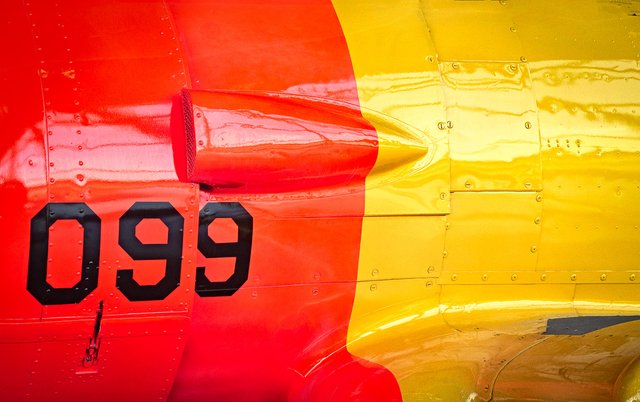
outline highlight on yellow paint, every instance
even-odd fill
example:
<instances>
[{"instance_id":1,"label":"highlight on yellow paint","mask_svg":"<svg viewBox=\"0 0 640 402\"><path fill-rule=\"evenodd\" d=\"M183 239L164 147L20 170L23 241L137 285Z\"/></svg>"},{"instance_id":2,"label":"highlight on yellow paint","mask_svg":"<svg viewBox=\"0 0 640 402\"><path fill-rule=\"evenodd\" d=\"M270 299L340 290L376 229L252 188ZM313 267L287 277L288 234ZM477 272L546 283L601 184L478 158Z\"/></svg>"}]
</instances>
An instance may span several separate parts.
<instances>
[{"instance_id":1,"label":"highlight on yellow paint","mask_svg":"<svg viewBox=\"0 0 640 402\"><path fill-rule=\"evenodd\" d=\"M453 401L519 400L527 397L628 400L640 392L637 379L640 342L638 320L611 326L578 337L545 335L548 319L589 316L640 315L636 278L640 278L640 73L640 48L635 40L640 34L640 19L632 17L634 2L476 1L429 0L373 1L333 0L349 48L363 114L377 130L382 142L376 164L367 180L357 287L348 335L348 352L387 367L397 378L404 401L431 399ZM397 121L412 135L406 140L420 145L403 150L400 140L395 145L386 121Z\"/></svg>"}]
</instances>

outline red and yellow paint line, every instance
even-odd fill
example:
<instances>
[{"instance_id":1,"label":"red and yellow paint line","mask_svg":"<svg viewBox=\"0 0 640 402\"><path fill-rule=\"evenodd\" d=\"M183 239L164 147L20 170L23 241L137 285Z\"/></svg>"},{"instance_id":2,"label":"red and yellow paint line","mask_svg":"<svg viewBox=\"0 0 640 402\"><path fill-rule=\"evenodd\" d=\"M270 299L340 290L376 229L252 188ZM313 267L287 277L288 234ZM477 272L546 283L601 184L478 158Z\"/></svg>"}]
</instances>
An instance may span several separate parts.
<instances>
[{"instance_id":1,"label":"red and yellow paint line","mask_svg":"<svg viewBox=\"0 0 640 402\"><path fill-rule=\"evenodd\" d=\"M399 384L403 400L411 400L412 394L419 394L422 386L416 376L406 379L407 365L415 364L404 357L393 359L400 338L414 345L410 331L430 328L436 331L445 327L438 313L438 294L428 277L434 277L441 271L445 221L443 215L449 212L449 171L447 127L440 78L434 45L430 38L418 2L414 5L378 2L333 0L348 45L363 114L378 131L379 136L384 136L384 127L377 114L406 123L429 150L413 163L403 164L384 170L389 161L407 160L397 154L408 150L400 143L397 148L380 147L377 160L365 184L365 212L358 266L358 281L348 334L347 349L354 355L381 364L392 372ZM412 320L420 323L411 326Z\"/></svg>"}]
</instances>

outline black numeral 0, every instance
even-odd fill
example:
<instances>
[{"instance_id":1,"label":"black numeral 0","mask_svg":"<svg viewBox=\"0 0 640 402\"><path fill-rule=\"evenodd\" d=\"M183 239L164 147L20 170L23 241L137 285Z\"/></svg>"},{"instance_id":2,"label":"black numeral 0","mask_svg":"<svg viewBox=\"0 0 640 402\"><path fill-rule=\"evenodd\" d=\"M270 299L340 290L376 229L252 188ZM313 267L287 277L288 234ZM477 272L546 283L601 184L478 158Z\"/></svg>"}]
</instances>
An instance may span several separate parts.
<instances>
[{"instance_id":1,"label":"black numeral 0","mask_svg":"<svg viewBox=\"0 0 640 402\"><path fill-rule=\"evenodd\" d=\"M253 221L252 216L237 202L226 202L220 203L212 202L205 205L200 212L198 240L198 250L207 258L236 257L234 272L225 282L211 282L206 276L205 267L197 267L196 274L196 291L198 295L206 297L213 296L229 296L235 293L248 279L249 268L252 243ZM208 227L216 218L231 218L238 227L238 241L233 243L216 243L208 234Z\"/></svg>"},{"instance_id":2,"label":"black numeral 0","mask_svg":"<svg viewBox=\"0 0 640 402\"><path fill-rule=\"evenodd\" d=\"M165 276L155 285L140 285L133 277L133 269L125 269L117 271L116 287L131 301L160 300L165 298L180 285L180 279L182 252L184 219L169 202L137 202L120 218L119 239L119 245L135 260L166 260ZM168 239L166 244L144 244L136 237L135 228L143 219L159 219L168 227Z\"/></svg>"},{"instance_id":3,"label":"black numeral 0","mask_svg":"<svg viewBox=\"0 0 640 402\"><path fill-rule=\"evenodd\" d=\"M84 203L49 203L32 218L27 285L28 291L43 305L53 305L79 303L98 286L98 278L100 251L101 219ZM77 220L83 228L83 245L81 278L72 288L54 288L46 281L47 273L49 229L58 220Z\"/></svg>"}]
</instances>

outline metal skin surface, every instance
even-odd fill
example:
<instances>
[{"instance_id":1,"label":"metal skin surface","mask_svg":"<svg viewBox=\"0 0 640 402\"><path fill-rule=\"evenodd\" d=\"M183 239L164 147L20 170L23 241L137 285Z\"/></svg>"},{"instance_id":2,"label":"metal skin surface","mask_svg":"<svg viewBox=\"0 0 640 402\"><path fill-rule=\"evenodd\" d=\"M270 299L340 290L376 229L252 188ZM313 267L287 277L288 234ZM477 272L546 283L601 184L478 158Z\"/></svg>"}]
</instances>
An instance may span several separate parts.
<instances>
[{"instance_id":1,"label":"metal skin surface","mask_svg":"<svg viewBox=\"0 0 640 402\"><path fill-rule=\"evenodd\" d=\"M344 401L557 401L640 400L640 291L640 1L573 1L331 0L255 2L243 1L9 1L0 3L0 233L4 244L0 249L0 400Z\"/></svg>"}]
</instances>

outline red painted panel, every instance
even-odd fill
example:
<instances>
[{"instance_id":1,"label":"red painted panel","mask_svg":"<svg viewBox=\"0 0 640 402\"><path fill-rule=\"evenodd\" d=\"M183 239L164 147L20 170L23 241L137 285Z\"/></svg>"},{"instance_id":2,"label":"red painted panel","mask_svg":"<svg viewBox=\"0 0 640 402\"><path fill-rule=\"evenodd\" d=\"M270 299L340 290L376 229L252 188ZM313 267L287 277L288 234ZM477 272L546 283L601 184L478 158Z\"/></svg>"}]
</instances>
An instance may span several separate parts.
<instances>
[{"instance_id":1,"label":"red painted panel","mask_svg":"<svg viewBox=\"0 0 640 402\"><path fill-rule=\"evenodd\" d=\"M171 100L187 83L189 74L194 89L272 91L323 98L357 105L357 93L346 44L330 1L303 2L170 2L168 9L164 1L76 1L62 2L9 0L0 7L9 23L1 33L16 40L1 47L15 62L0 66L3 135L0 144L0 182L3 202L0 229L6 245L0 252L5 261L0 309L0 361L13 363L0 366L0 376L7 400L58 398L68 400L115 399L242 400L320 399L332 388L346 389L360 383L393 384L391 374L376 366L359 362L345 352L346 333L355 290L364 198L364 178L376 158L371 151L356 157L347 192L337 183L320 191L294 191L284 195L266 187L261 194L225 194L179 181L174 166L170 122ZM99 267L97 287L77 303L42 306L26 289L29 251L44 239L30 239L29 221L49 203L74 203L76 211L91 209L100 220L99 259L89 264ZM119 270L133 268L136 281L152 286L164 261L134 261L121 244L122 215L137 202L170 202L184 220L180 284L168 297L153 301L129 301L116 286ZM194 297L196 260L207 267L209 279L224 277L226 272L210 275L217 262L197 254L198 209L210 201L239 201L253 217L253 243L248 281L234 295L226 297ZM67 286L83 268L83 252L76 235L58 236L65 223L53 227L54 250L47 263L54 287ZM99 302L103 303L100 358L88 368L81 363L94 332ZM134 229L144 244L163 242L165 234L151 224ZM363 131L374 142L374 130L362 119L349 128ZM222 239L237 236L234 225L226 225ZM380 400L390 400L387 394L372 392Z\"/></svg>"},{"instance_id":2,"label":"red painted panel","mask_svg":"<svg viewBox=\"0 0 640 402\"><path fill-rule=\"evenodd\" d=\"M46 199L47 165L45 146L46 131L37 61L27 14L15 1L0 2L0 14L3 21L0 25L0 34L5 40L0 41L0 128L0 236L2 243L0 250L0 278L0 290L3 300L0 304L0 321L39 319L42 309L39 303L26 292L29 233L29 220L40 208Z\"/></svg>"},{"instance_id":3,"label":"red painted panel","mask_svg":"<svg viewBox=\"0 0 640 402\"><path fill-rule=\"evenodd\" d=\"M185 71L164 2L73 1L63 2L11 0L0 5L2 22L3 48L11 63L2 63L0 105L9 105L1 113L3 133L1 145L2 197L12 204L2 205L1 234L13 233L0 250L3 260L11 262L2 266L3 297L0 306L0 361L13 363L0 365L0 387L6 400L42 399L77 400L151 399L166 398L184 347L183 341L194 296L197 222L197 186L176 181L169 130L171 98L186 85ZM131 302L116 286L119 269L134 269L134 278L143 284L153 284L164 261L134 261L119 244L120 218L136 202L169 202L183 218L180 286L163 300ZM98 271L97 287L75 303L42 306L27 289L30 252L41 243L49 255L37 254L45 259L47 282L55 288L68 288L77 295L84 290L68 286L86 273ZM58 220L48 231L50 245L44 236L33 236L29 221L42 209L45 224L55 215L43 209L47 205L73 204L78 216L94 211L101 226L86 240L81 229L66 236L61 232L80 223L74 219ZM100 333L100 354L97 363L86 369L82 362L92 337L100 301L104 307ZM164 241L153 237L157 229L143 225L135 231L146 244ZM83 261L89 243L100 252L99 259ZM132 380L145 371L144 379ZM85 262L95 268L86 271ZM7 94L16 93L4 102Z\"/></svg>"}]
</instances>

